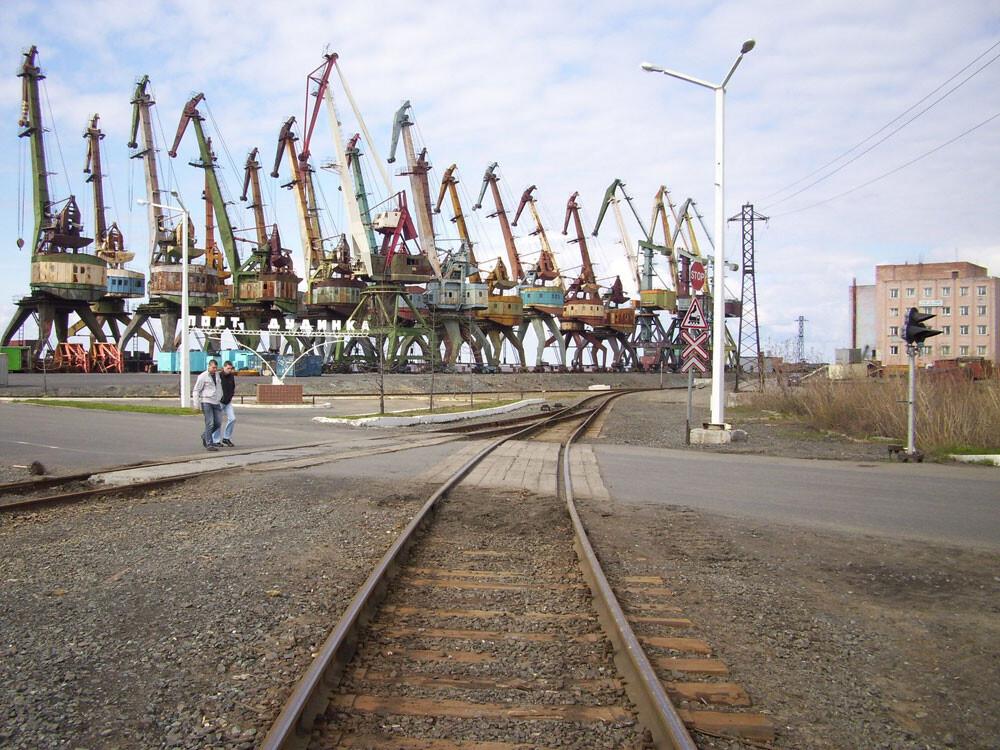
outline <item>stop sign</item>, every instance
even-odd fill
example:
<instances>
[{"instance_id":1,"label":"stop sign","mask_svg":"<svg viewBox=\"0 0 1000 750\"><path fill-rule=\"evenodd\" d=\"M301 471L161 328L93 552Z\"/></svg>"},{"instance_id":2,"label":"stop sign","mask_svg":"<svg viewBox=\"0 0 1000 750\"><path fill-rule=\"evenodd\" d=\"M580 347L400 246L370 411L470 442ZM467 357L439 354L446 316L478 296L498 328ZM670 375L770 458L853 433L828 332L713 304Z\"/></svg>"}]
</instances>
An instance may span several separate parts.
<instances>
[{"instance_id":1,"label":"stop sign","mask_svg":"<svg viewBox=\"0 0 1000 750\"><path fill-rule=\"evenodd\" d=\"M705 285L706 275L705 269L702 263L696 261L691 264L689 271L689 278L692 288L696 291L701 291Z\"/></svg>"}]
</instances>

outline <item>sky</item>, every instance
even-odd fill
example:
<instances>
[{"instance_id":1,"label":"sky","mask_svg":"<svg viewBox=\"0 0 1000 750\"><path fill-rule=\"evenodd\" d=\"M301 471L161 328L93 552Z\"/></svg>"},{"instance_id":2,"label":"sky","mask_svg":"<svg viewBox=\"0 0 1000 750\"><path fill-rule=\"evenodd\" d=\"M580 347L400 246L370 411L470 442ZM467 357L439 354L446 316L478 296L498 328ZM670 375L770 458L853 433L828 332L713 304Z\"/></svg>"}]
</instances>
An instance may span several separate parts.
<instances>
[{"instance_id":1,"label":"sky","mask_svg":"<svg viewBox=\"0 0 1000 750\"><path fill-rule=\"evenodd\" d=\"M138 77L149 75L156 102L161 175L199 216L202 172L188 165L198 151L190 128L173 160L165 157L185 103L194 93L205 93L206 129L215 142L236 226L250 227L250 213L239 199L247 153L259 147L267 216L280 224L283 242L301 259L301 246L286 163L278 180L269 177L281 125L292 114L302 123L308 74L323 62L324 51L339 53L340 65L383 160L388 155L393 115L403 101L411 101L417 139L428 150L433 195L446 168L455 163L471 232L484 265L505 251L488 193L483 210L472 212L487 165L498 161L507 210L513 211L523 190L532 184L561 265L572 276L580 252L561 235L567 199L578 190L588 233L593 227L607 186L620 178L647 225L656 189L665 184L677 204L693 197L712 232L715 207L715 98L709 89L639 69L644 61L720 84L747 38L757 41L726 87L724 214L735 217L747 202L768 219L755 225L756 295L763 348L780 349L796 338L801 315L809 358L827 360L850 343L848 290L853 280L870 285L876 264L969 260L1000 276L1000 1L898 0L855 2L749 0L712 2L552 0L515 6L475 0L280 2L93 0L87 3L44 1L0 6L0 58L9 74L0 78L0 235L6 238L0 282L0 323L7 325L16 299L28 293L29 252L15 244L33 229L26 139L18 139L23 52L38 45L52 196L76 195L89 237L93 226L90 189L82 171L87 150L82 135L93 113L100 114L108 219L117 221L141 271L148 252L142 165L129 157L131 98ZM614 216L609 214L590 246L598 278L631 278ZM347 230L335 172L321 171L319 180L327 232ZM311 150L321 163L333 159L334 147L327 115L322 111ZM733 221L725 232L726 261L742 260L741 226ZM358 128L340 87L335 90L347 138ZM522 219L516 242L528 257L539 245ZM455 237L447 206L435 220L439 238ZM738 271L727 276L729 293L740 296L743 279ZM640 240L640 228L630 217L630 239ZM394 190L407 188L406 177L393 177ZM669 279L665 261L658 260L658 274Z\"/></svg>"}]
</instances>

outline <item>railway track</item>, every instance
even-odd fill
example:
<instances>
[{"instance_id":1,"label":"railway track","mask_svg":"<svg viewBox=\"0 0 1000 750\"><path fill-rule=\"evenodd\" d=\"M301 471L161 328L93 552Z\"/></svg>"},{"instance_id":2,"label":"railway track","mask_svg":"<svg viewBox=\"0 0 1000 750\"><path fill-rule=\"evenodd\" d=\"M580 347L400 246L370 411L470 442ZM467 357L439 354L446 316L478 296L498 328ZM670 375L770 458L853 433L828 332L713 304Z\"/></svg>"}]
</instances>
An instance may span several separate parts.
<instances>
[{"instance_id":1,"label":"railway track","mask_svg":"<svg viewBox=\"0 0 1000 750\"><path fill-rule=\"evenodd\" d=\"M37 510L46 507L102 497L110 494L155 488L210 474L246 470L258 472L297 468L342 458L362 456L398 448L399 439L392 436L376 436L371 439L372 447L362 447L346 453L336 453L336 441L316 441L278 448L271 447L220 454L212 457L198 456L123 465L92 472L83 472L57 476L46 476L0 485L0 513ZM576 415L588 403L604 395L590 395L577 404L549 412L478 424L458 425L433 431L405 441L408 448L431 444L449 439L467 439L489 437L506 434L538 422L574 419ZM168 475L95 486L90 479L129 472L156 473L157 470L169 472ZM227 456L256 456L249 465L226 463ZM334 452L300 456L294 456L293 452L332 448ZM387 444L386 448L379 447L380 443Z\"/></svg>"},{"instance_id":2,"label":"railway track","mask_svg":"<svg viewBox=\"0 0 1000 750\"><path fill-rule=\"evenodd\" d=\"M669 697L704 705L739 706L749 703L740 687L717 681L726 670L703 641L682 636L689 622L676 614L662 581L655 576L617 580L617 598L590 545L575 505L568 451L608 404L625 393L600 394L602 405L558 413L489 443L440 486L389 549L345 611L263 741L261 748L476 748L483 750L560 747L696 748L686 725L711 733L767 737L762 717L719 710L676 710ZM549 440L570 421L577 423L561 447L560 498L455 491L446 504L443 500L481 460L507 440L532 436ZM707 675L713 681L663 680L660 675Z\"/></svg>"}]
</instances>

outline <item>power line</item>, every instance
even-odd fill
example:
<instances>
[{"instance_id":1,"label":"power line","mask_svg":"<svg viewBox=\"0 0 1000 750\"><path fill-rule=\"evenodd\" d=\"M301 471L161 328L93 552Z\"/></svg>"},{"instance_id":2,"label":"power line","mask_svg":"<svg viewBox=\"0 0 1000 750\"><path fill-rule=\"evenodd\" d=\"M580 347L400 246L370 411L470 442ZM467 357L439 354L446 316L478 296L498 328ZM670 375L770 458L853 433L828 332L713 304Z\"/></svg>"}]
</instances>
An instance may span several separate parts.
<instances>
[{"instance_id":1,"label":"power line","mask_svg":"<svg viewBox=\"0 0 1000 750\"><path fill-rule=\"evenodd\" d=\"M919 161L966 136L979 128L1000 117L999 112L960 134L917 157L867 182L824 200L801 208L777 215L777 217L782 217L820 206L869 186Z\"/></svg>"},{"instance_id":2,"label":"power line","mask_svg":"<svg viewBox=\"0 0 1000 750\"><path fill-rule=\"evenodd\" d=\"M833 159L800 179L768 195L765 199L782 193L826 169L857 149L899 120L935 94L998 46L1000 46L1000 41L998 41L913 105L870 135ZM770 205L777 205L797 195L831 176L876 147L931 109L1000 57L998 54L942 96L864 151L826 175L804 187L798 191Z\"/></svg>"}]
</instances>

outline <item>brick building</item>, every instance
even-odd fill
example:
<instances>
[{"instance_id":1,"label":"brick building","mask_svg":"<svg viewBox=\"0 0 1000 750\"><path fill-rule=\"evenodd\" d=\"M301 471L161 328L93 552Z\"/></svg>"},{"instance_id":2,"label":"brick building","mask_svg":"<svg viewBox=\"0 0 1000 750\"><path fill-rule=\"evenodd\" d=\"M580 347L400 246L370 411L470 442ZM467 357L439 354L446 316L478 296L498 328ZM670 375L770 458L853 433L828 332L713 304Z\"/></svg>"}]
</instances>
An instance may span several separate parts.
<instances>
[{"instance_id":1,"label":"brick building","mask_svg":"<svg viewBox=\"0 0 1000 750\"><path fill-rule=\"evenodd\" d=\"M902 365L907 363L906 345L901 336L907 313L911 307L937 316L926 323L943 334L927 339L918 357L918 365L925 366L936 360L970 357L981 357L996 363L1000 360L1000 306L1000 278L989 276L986 268L968 262L950 262L876 266L876 280L873 287L852 286L852 344L856 347L866 344L875 348L874 356L887 365ZM863 328L863 321L875 320L874 340L868 341L872 330Z\"/></svg>"}]
</instances>

